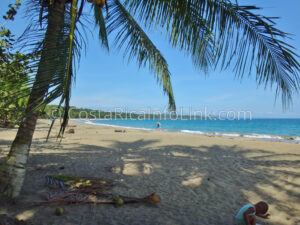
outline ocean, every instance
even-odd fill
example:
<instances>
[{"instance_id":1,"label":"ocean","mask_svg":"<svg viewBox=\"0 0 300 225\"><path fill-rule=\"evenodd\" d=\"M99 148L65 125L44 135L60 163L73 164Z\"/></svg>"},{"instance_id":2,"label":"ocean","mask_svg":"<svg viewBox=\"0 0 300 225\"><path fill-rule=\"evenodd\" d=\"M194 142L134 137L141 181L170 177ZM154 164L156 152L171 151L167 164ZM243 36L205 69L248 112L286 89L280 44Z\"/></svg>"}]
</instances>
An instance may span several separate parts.
<instances>
[{"instance_id":1,"label":"ocean","mask_svg":"<svg viewBox=\"0 0 300 225\"><path fill-rule=\"evenodd\" d=\"M300 119L264 119L230 120L204 120L199 119L193 120L173 120L169 119L163 120L152 119L146 120L118 119L112 119L108 120L82 120L77 122L101 126L108 126L124 128L128 128L150 130L155 130L157 122L160 121L162 126L161 127L163 132L178 132L198 135L221 136L235 138L244 138L261 139L275 141L295 142L300 144Z\"/></svg>"}]
</instances>

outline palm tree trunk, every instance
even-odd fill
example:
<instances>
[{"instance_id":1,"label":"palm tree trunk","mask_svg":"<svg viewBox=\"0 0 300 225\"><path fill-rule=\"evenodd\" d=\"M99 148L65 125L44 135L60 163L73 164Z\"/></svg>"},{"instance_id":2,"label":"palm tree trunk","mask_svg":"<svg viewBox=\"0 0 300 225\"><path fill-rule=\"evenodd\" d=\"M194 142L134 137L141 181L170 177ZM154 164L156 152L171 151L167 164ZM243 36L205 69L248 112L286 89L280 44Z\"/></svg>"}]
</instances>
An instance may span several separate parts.
<instances>
[{"instance_id":1,"label":"palm tree trunk","mask_svg":"<svg viewBox=\"0 0 300 225\"><path fill-rule=\"evenodd\" d=\"M26 166L31 144L39 113L40 112L36 109L42 101L49 88L47 80L49 72L49 64L53 58L54 54L59 38L60 29L62 29L65 11L65 0L57 0L49 7L48 20L48 24L39 66L28 102L25 117L20 126L14 141L13 142L9 153L4 163L0 168L0 199L5 200L10 200L19 196L22 187L26 172Z\"/></svg>"}]
</instances>

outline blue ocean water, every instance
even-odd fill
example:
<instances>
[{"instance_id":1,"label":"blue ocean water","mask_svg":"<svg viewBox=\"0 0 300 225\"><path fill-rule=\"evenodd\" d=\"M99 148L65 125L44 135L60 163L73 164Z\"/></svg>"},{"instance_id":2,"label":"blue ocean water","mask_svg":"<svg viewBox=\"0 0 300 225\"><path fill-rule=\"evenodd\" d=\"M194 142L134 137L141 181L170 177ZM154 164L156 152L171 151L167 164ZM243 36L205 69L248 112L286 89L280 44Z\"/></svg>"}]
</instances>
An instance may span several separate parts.
<instances>
[{"instance_id":1,"label":"blue ocean water","mask_svg":"<svg viewBox=\"0 0 300 225\"><path fill-rule=\"evenodd\" d=\"M300 139L300 119L269 119L225 120L204 120L199 119L195 120L172 120L168 119L166 120L160 120L163 130L173 132L171 131L178 132L200 134L205 134L225 136L240 137L240 136L247 137L270 138L285 139L281 136L294 136L296 140ZM154 120L150 119L148 120L112 119L110 120L94 120L84 121L87 123L97 125L104 125L145 129L155 129L156 125L159 120Z\"/></svg>"}]
</instances>

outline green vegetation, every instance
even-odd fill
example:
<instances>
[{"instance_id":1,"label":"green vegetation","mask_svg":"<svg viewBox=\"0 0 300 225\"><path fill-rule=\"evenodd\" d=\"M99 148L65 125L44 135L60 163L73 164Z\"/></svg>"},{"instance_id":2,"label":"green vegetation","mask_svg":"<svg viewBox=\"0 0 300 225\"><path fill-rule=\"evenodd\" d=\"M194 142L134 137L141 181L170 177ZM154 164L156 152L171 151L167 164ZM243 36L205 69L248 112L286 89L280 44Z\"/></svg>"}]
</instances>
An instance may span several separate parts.
<instances>
[{"instance_id":1,"label":"green vegetation","mask_svg":"<svg viewBox=\"0 0 300 225\"><path fill-rule=\"evenodd\" d=\"M13 47L13 43L15 42L14 37L9 29L5 29L2 24L0 31L0 88L0 126L7 127L11 127L19 123L25 111L28 98L28 96L30 93L28 83L30 79L29 75L33 72L31 68L30 61L34 56L31 54L24 54L18 51L14 52ZM18 0L15 5L9 5L9 9L6 16L4 16L5 21L14 20L14 17L20 4Z\"/></svg>"},{"instance_id":2,"label":"green vegetation","mask_svg":"<svg viewBox=\"0 0 300 225\"><path fill-rule=\"evenodd\" d=\"M126 113L110 112L85 108L78 108L74 106L71 106L69 110L69 118L74 119L105 119L112 118L110 119L123 118L129 118L128 114ZM58 105L47 105L43 113L41 113L40 118L44 119L48 119L61 118L63 114L64 109L62 106L58 111ZM139 114L131 113L132 118L138 118Z\"/></svg>"},{"instance_id":3,"label":"green vegetation","mask_svg":"<svg viewBox=\"0 0 300 225\"><path fill-rule=\"evenodd\" d=\"M145 116L146 119L151 118L149 119L160 118L156 115L150 114L140 115L142 114L133 113L127 112L129 113L119 112L111 112L99 110L95 110L86 108L77 108L73 106L71 106L69 110L69 118L74 119L109 119L128 118L137 119L141 117L139 116ZM61 117L63 114L64 109L62 106L59 111L57 105L47 105L44 111L40 116L40 118L47 119L52 119Z\"/></svg>"}]
</instances>

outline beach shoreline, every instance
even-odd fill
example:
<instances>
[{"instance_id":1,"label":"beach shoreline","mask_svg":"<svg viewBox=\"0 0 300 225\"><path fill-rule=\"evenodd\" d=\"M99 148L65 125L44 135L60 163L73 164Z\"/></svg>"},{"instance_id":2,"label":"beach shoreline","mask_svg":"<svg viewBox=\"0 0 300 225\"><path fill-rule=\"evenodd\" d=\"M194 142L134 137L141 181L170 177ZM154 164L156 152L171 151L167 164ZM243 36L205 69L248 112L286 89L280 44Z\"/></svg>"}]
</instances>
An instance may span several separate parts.
<instances>
[{"instance_id":1,"label":"beach shoreline","mask_svg":"<svg viewBox=\"0 0 300 225\"><path fill-rule=\"evenodd\" d=\"M242 205L249 202L254 203L261 200L268 202L271 216L269 220L260 220L259 223L265 225L296 225L300 224L299 216L300 212L299 192L300 180L300 152L299 145L293 143L275 142L235 138L213 137L180 133L128 129L124 132L116 132L116 128L79 124L71 122L63 139L57 141L56 136L59 130L59 123L56 124L48 142L45 141L50 124L50 120L39 120L33 139L27 170L25 182L21 197L17 205L0 205L0 213L28 221L34 224L53 225L64 224L68 225L87 224L95 225L102 224L137 224L150 225L154 224L229 225L234 225L234 215ZM161 196L161 203L155 207L144 205L127 205L117 208L105 205L73 205L63 206L66 210L65 214L59 217L54 215L55 206L44 206L40 207L32 206L32 202L41 201L46 191L44 183L45 176L52 174L86 176L122 181L111 190L115 194L137 197L145 196L154 192ZM3 160L16 133L17 129L0 129L0 160ZM74 129L74 133L68 133L70 129Z\"/></svg>"},{"instance_id":2,"label":"beach shoreline","mask_svg":"<svg viewBox=\"0 0 300 225\"><path fill-rule=\"evenodd\" d=\"M185 129L181 130L171 129L161 129L159 130L168 133L183 133L195 135L202 135L212 137L218 136L217 137L245 139L260 140L264 141L281 142L300 144L300 136L291 136L279 135L265 134L249 133L227 132L209 132L205 131L189 130ZM74 123L79 124L83 124L97 126L108 127L125 129L142 130L156 131L158 129L154 128L137 127L129 126L125 126L113 124L97 123L97 121L111 121L109 120L104 120L106 119L101 120L97 119L98 120L92 120L72 119L71 121Z\"/></svg>"}]
</instances>

